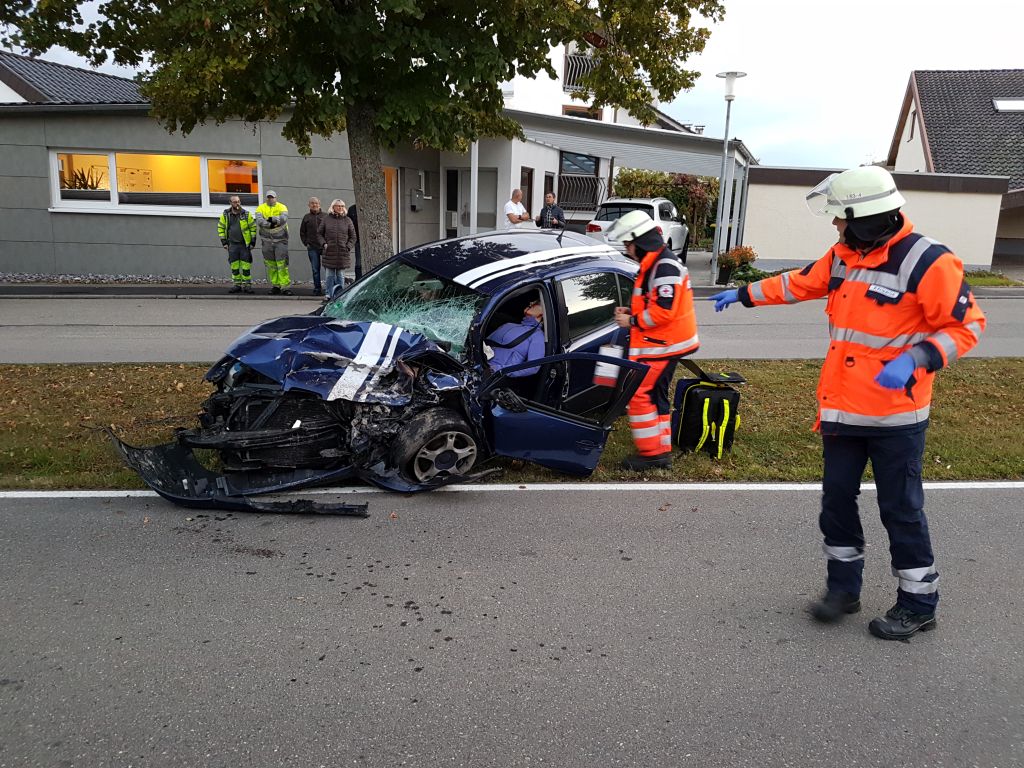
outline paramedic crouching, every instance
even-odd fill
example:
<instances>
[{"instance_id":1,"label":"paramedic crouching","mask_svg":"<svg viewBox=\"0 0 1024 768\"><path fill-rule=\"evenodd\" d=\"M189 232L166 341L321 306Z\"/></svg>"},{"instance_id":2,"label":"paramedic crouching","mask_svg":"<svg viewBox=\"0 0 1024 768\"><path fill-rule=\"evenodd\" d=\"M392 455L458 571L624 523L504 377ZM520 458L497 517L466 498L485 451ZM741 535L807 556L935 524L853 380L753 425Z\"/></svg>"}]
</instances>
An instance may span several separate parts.
<instances>
[{"instance_id":1,"label":"paramedic crouching","mask_svg":"<svg viewBox=\"0 0 1024 768\"><path fill-rule=\"evenodd\" d=\"M620 327L630 329L629 360L645 362L650 368L628 407L628 419L637 454L624 460L621 466L630 471L671 467L671 414L668 389L679 358L697 350L699 343L691 286L687 269L665 243L653 220L644 211L630 211L613 223L607 234L607 238L623 241L628 257L640 263L633 290L631 306L615 308L615 320Z\"/></svg>"},{"instance_id":2,"label":"paramedic crouching","mask_svg":"<svg viewBox=\"0 0 1024 768\"><path fill-rule=\"evenodd\" d=\"M868 630L881 639L902 640L935 627L939 577L934 562L927 521L923 510L922 461L934 373L959 359L978 342L986 322L964 278L961 261L945 246L914 231L911 223L898 209L906 203L887 170L869 165L829 176L806 196L813 213L831 216L840 238L819 260L803 268L712 296L717 312L737 301L749 307L825 298L831 338L818 385L818 425L822 437L824 461L823 494L819 520L827 564L826 593L809 607L817 620L832 623L859 610L866 545L856 503L867 460L871 460L881 520L888 533L892 572L898 580L896 604L884 615L871 620Z\"/></svg>"}]
</instances>

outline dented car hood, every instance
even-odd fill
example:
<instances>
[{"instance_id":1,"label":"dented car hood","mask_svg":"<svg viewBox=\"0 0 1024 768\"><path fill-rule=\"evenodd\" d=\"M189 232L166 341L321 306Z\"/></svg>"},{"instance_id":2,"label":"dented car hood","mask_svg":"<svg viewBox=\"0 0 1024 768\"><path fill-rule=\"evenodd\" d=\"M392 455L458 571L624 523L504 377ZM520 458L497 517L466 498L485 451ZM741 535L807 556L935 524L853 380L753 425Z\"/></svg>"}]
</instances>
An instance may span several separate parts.
<instances>
[{"instance_id":1,"label":"dented car hood","mask_svg":"<svg viewBox=\"0 0 1024 768\"><path fill-rule=\"evenodd\" d=\"M281 317L255 326L228 346L225 357L208 371L206 379L215 383L230 374L236 361L279 383L285 391L295 389L311 392L328 401L339 399L362 403L379 403L394 406L408 405L412 396L411 364L427 367L427 380L439 390L463 387L465 367L437 344L421 334L409 332L398 326L380 322L356 322L327 317L302 315Z\"/></svg>"}]
</instances>

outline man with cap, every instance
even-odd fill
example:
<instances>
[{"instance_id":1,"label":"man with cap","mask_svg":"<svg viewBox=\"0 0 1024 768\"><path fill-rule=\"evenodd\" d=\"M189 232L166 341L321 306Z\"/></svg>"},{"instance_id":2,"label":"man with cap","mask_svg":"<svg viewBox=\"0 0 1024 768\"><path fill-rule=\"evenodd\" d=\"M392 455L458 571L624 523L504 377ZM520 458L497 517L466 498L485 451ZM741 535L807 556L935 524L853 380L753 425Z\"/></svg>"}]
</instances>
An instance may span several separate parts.
<instances>
[{"instance_id":1,"label":"man with cap","mask_svg":"<svg viewBox=\"0 0 1024 768\"><path fill-rule=\"evenodd\" d=\"M256 209L256 218L268 280L271 284L270 294L291 295L288 262L288 208L278 201L275 190L267 190L266 201Z\"/></svg>"},{"instance_id":2,"label":"man with cap","mask_svg":"<svg viewBox=\"0 0 1024 768\"><path fill-rule=\"evenodd\" d=\"M643 211L636 210L627 213L611 225L607 232L608 239L623 241L628 257L640 264L633 291L631 306L615 308L615 320L619 326L630 330L629 359L646 363L649 371L628 406L628 419L637 454L622 462L625 469L636 471L671 467L671 412L668 389L679 358L697 350L699 343L692 292L688 271L676 254L669 250L651 217Z\"/></svg>"},{"instance_id":3,"label":"man with cap","mask_svg":"<svg viewBox=\"0 0 1024 768\"><path fill-rule=\"evenodd\" d=\"M890 173L878 166L865 166L830 175L806 196L815 214L831 216L840 238L821 258L805 267L712 296L717 312L738 301L749 307L825 298L831 339L819 379L817 430L821 432L824 458L823 492L819 522L827 564L826 593L808 609L816 620L830 624L859 611L866 544L856 502L867 461L871 462L881 520L888 533L892 572L898 580L896 604L883 616L872 619L868 630L881 639L902 640L935 627L939 585L924 507L922 464L934 373L956 361L979 342L986 320L964 279L961 261L945 246L918 233L900 210L905 202Z\"/></svg>"}]
</instances>

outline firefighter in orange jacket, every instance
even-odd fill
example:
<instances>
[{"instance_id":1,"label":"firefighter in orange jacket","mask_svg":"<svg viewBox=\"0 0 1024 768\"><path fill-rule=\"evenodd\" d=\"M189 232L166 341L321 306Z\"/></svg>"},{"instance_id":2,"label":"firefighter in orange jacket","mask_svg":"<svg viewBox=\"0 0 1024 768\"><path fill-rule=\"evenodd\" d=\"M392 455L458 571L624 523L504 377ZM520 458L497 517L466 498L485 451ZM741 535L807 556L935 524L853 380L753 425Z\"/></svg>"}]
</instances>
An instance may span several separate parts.
<instances>
[{"instance_id":1,"label":"firefighter in orange jacket","mask_svg":"<svg viewBox=\"0 0 1024 768\"><path fill-rule=\"evenodd\" d=\"M889 534L892 574L898 579L897 602L884 616L873 619L868 628L878 638L903 640L936 626L938 579L925 515L921 471L934 374L974 348L984 330L985 318L963 276L962 262L945 246L916 232L899 209L905 201L887 170L867 165L829 176L806 197L813 212L832 216L840 239L824 256L807 267L713 296L717 312L738 300L748 307L825 298L831 338L818 385L818 428L822 434L824 461L822 509L819 519L827 562L826 593L809 608L817 620L831 623L859 610L865 543L856 501L867 460L872 464L881 519Z\"/></svg>"},{"instance_id":2,"label":"firefighter in orange jacket","mask_svg":"<svg viewBox=\"0 0 1024 768\"><path fill-rule=\"evenodd\" d=\"M615 319L620 327L630 329L629 359L646 363L650 368L628 407L628 419L638 454L624 460L623 467L633 471L671 467L671 414L668 389L679 358L696 350L699 344L691 286L687 269L665 243L653 220L643 211L630 211L612 224L607 233L608 238L623 241L628 257L640 263L630 306L616 308Z\"/></svg>"}]
</instances>

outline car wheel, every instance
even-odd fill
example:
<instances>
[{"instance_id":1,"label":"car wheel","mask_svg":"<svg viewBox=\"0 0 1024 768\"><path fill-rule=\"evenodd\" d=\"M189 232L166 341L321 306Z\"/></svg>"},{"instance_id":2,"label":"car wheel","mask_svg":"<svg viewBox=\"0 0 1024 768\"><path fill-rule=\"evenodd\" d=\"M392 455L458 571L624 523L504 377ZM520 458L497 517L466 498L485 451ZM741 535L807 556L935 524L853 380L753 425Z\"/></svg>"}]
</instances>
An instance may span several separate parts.
<instances>
[{"instance_id":1,"label":"car wheel","mask_svg":"<svg viewBox=\"0 0 1024 768\"><path fill-rule=\"evenodd\" d=\"M476 441L464 419L455 412L446 408L432 408L418 414L410 420L397 441L393 454L394 462L403 478L413 483L424 483L445 475L469 473L475 465L479 454Z\"/></svg>"},{"instance_id":2,"label":"car wheel","mask_svg":"<svg viewBox=\"0 0 1024 768\"><path fill-rule=\"evenodd\" d=\"M671 239L669 239L667 243L667 248L670 252L674 254L675 252L673 248L673 244Z\"/></svg>"}]
</instances>

